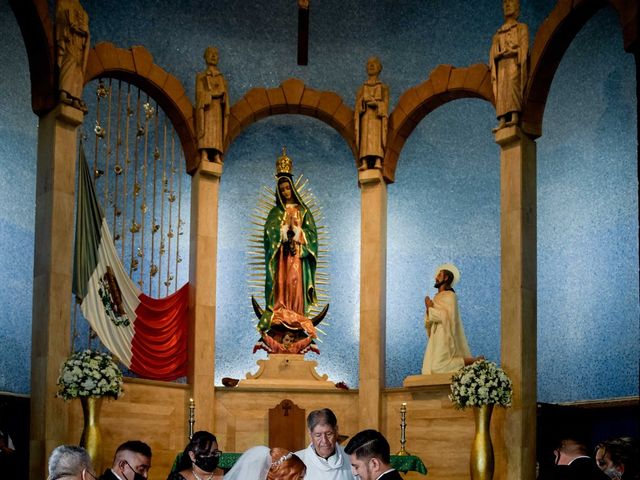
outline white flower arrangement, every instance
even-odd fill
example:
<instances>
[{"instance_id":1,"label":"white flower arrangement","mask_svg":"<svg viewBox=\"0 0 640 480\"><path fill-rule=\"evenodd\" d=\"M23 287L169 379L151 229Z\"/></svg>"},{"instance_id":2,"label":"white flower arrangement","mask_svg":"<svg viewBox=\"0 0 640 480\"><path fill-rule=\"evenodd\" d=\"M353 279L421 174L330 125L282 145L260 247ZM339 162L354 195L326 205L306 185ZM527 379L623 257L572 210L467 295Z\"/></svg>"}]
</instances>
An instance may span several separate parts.
<instances>
[{"instance_id":1,"label":"white flower arrangement","mask_svg":"<svg viewBox=\"0 0 640 480\"><path fill-rule=\"evenodd\" d=\"M511 406L512 396L512 382L504 371L494 363L483 359L462 368L452 376L451 391L449 398L456 408L463 409L470 406L495 405L506 407Z\"/></svg>"},{"instance_id":2,"label":"white flower arrangement","mask_svg":"<svg viewBox=\"0 0 640 480\"><path fill-rule=\"evenodd\" d=\"M74 353L62 363L57 384L58 388L57 396L66 400L82 397L96 397L109 396L117 399L122 392L123 377L121 372L109 354L87 349Z\"/></svg>"}]
</instances>

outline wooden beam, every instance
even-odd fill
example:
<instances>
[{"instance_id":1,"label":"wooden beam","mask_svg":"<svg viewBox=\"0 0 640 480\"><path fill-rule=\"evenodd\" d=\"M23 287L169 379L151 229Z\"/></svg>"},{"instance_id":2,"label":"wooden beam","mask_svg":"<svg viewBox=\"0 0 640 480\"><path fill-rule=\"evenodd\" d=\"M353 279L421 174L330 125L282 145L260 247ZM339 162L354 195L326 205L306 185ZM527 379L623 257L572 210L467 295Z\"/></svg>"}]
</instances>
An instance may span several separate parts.
<instances>
[{"instance_id":1,"label":"wooden beam","mask_svg":"<svg viewBox=\"0 0 640 480\"><path fill-rule=\"evenodd\" d=\"M309 24L309 0L298 0L298 38L297 61L297 65L308 65L308 46Z\"/></svg>"}]
</instances>

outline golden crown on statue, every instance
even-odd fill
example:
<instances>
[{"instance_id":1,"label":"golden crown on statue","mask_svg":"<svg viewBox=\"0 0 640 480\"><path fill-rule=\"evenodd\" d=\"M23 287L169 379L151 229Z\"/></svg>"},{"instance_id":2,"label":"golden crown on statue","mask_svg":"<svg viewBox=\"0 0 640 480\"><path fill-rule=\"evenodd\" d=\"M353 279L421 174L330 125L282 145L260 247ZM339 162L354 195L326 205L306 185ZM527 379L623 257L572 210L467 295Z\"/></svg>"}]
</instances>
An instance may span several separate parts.
<instances>
[{"instance_id":1,"label":"golden crown on statue","mask_svg":"<svg viewBox=\"0 0 640 480\"><path fill-rule=\"evenodd\" d=\"M276 176L286 175L288 176L292 176L292 172L293 168L292 161L286 154L286 148L287 147L283 146L282 151L282 155L277 159L276 164Z\"/></svg>"}]
</instances>

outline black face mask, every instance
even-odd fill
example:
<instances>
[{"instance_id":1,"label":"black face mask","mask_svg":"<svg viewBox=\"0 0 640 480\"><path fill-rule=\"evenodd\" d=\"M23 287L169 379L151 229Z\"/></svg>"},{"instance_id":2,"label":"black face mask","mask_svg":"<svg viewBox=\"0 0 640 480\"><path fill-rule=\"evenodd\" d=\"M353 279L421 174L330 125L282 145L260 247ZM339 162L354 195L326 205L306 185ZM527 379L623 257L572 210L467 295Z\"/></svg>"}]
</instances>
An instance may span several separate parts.
<instances>
[{"instance_id":1,"label":"black face mask","mask_svg":"<svg viewBox=\"0 0 640 480\"><path fill-rule=\"evenodd\" d=\"M219 460L219 456L215 455L209 456L196 456L194 464L199 468L204 471L208 473L213 472L216 468L218 464Z\"/></svg>"},{"instance_id":2,"label":"black face mask","mask_svg":"<svg viewBox=\"0 0 640 480\"><path fill-rule=\"evenodd\" d=\"M135 471L128 462L126 462L129 467L134 474L133 479L131 480L146 480L146 478L141 474ZM128 477L124 477L128 480L129 480Z\"/></svg>"}]
</instances>

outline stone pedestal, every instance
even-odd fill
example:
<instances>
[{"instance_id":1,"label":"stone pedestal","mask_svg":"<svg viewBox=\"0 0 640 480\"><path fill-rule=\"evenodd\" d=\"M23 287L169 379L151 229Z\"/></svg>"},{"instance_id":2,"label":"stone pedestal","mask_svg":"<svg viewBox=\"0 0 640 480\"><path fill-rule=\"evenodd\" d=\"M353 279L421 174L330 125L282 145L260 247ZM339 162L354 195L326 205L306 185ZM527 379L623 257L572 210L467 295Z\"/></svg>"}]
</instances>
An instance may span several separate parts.
<instances>
[{"instance_id":1,"label":"stone pedestal","mask_svg":"<svg viewBox=\"0 0 640 480\"><path fill-rule=\"evenodd\" d=\"M83 122L83 113L78 109L65 105L58 105L55 109L40 118L38 132L33 298L31 376L30 459L30 478L45 478L47 455L57 446L67 442L68 406L63 400L55 398L60 363L70 354L70 328L74 225L75 181L77 145L77 127Z\"/></svg>"},{"instance_id":2,"label":"stone pedestal","mask_svg":"<svg viewBox=\"0 0 640 480\"><path fill-rule=\"evenodd\" d=\"M317 361L305 360L303 355L295 354L275 354L257 362L260 368L255 374L248 373L245 380L241 380L238 385L239 388L256 388L265 389L288 390L329 389L336 389L334 383L328 380L328 376L318 374L316 370Z\"/></svg>"},{"instance_id":3,"label":"stone pedestal","mask_svg":"<svg viewBox=\"0 0 640 480\"><path fill-rule=\"evenodd\" d=\"M359 421L360 429L379 429L381 424L381 391L384 387L385 377L385 333L386 311L386 246L387 224L387 188L380 170L371 169L359 172L359 181L361 189L361 240L360 289L359 396Z\"/></svg>"},{"instance_id":4,"label":"stone pedestal","mask_svg":"<svg viewBox=\"0 0 640 480\"><path fill-rule=\"evenodd\" d=\"M415 375L406 377L403 382L403 387L407 388L418 387L440 386L445 385L450 385L452 375L456 372L451 372L453 373L448 373L424 375Z\"/></svg>"},{"instance_id":5,"label":"stone pedestal","mask_svg":"<svg viewBox=\"0 0 640 480\"><path fill-rule=\"evenodd\" d=\"M536 251L536 144L518 126L499 129L494 137L500 146L501 174L501 364L513 381L514 391L512 408L506 410L504 415L496 418L500 424L498 442L502 441L507 454L505 459L498 456L496 466L496 479L535 480L536 414L536 341L536 298L537 294Z\"/></svg>"},{"instance_id":6,"label":"stone pedestal","mask_svg":"<svg viewBox=\"0 0 640 480\"><path fill-rule=\"evenodd\" d=\"M203 430L214 432L214 412L211 407L214 403L214 370L215 346L216 276L217 241L218 225L218 200L220 179L223 171L223 165L203 160L192 177L191 196L190 271L190 304L189 353L189 382L192 386L192 397L197 408L194 431Z\"/></svg>"}]
</instances>

